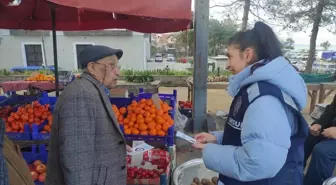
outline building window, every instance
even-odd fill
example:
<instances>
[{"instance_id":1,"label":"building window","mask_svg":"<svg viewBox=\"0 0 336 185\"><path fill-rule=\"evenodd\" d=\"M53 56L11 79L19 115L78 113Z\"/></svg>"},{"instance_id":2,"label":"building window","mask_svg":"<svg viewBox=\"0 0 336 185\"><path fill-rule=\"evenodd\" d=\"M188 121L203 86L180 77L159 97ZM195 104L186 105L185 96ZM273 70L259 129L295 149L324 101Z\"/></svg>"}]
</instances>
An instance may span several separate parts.
<instances>
[{"instance_id":1,"label":"building window","mask_svg":"<svg viewBox=\"0 0 336 185\"><path fill-rule=\"evenodd\" d=\"M44 62L43 61L43 57L42 44L25 44L24 47L26 56L26 60L27 66L43 66Z\"/></svg>"},{"instance_id":2,"label":"building window","mask_svg":"<svg viewBox=\"0 0 336 185\"><path fill-rule=\"evenodd\" d=\"M81 52L82 51L87 47L92 46L92 44L76 44L76 48L77 62L78 69L82 69L79 59L79 55Z\"/></svg>"}]
</instances>

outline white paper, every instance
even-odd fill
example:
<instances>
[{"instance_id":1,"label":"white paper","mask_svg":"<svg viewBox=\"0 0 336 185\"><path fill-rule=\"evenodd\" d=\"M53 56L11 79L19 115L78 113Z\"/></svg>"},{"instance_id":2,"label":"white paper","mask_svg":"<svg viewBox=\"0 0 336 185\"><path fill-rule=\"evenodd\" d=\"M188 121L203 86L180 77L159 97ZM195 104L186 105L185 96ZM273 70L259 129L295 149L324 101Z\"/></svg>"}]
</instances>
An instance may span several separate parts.
<instances>
[{"instance_id":1,"label":"white paper","mask_svg":"<svg viewBox=\"0 0 336 185\"><path fill-rule=\"evenodd\" d=\"M176 136L189 142L194 144L195 142L196 144L196 140L193 138L179 131L177 131Z\"/></svg>"},{"instance_id":2,"label":"white paper","mask_svg":"<svg viewBox=\"0 0 336 185\"><path fill-rule=\"evenodd\" d=\"M146 151L150 150L154 148L153 146L146 144L148 143L143 143L141 144L136 146L132 148L133 152L127 152L128 155L134 155L138 154L143 153Z\"/></svg>"}]
</instances>

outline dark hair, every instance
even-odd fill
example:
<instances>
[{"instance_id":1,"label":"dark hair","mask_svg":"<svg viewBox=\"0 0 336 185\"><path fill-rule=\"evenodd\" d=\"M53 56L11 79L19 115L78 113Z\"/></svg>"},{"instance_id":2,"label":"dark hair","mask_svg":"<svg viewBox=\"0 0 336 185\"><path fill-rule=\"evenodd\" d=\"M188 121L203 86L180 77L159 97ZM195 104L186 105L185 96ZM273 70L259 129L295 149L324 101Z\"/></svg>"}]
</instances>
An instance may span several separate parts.
<instances>
[{"instance_id":1,"label":"dark hair","mask_svg":"<svg viewBox=\"0 0 336 185\"><path fill-rule=\"evenodd\" d=\"M262 22L256 22L253 29L251 29L244 31L240 31L236 33L229 39L228 46L231 45L236 45L242 51L243 51L247 48L252 47L255 51L257 56L256 61L252 62L256 62L260 60L265 59L269 61L274 59L280 56L282 56L281 43L273 31L269 26Z\"/></svg>"}]
</instances>

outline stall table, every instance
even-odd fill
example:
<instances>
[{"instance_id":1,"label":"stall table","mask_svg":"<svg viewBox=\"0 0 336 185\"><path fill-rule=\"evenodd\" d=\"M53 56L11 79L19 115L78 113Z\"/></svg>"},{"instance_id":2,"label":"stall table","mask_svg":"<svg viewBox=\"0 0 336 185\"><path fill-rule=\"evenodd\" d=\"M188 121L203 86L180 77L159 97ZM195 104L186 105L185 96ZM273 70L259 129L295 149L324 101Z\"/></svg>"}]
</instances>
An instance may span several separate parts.
<instances>
[{"instance_id":1,"label":"stall table","mask_svg":"<svg viewBox=\"0 0 336 185\"><path fill-rule=\"evenodd\" d=\"M0 83L0 85L4 93L6 93L10 91L17 91L28 90L29 95L30 94L34 94L34 91L38 90L39 91L43 91L50 92L55 91L56 86L55 83L56 82L42 81L27 81L21 80L19 81L9 81ZM64 88L62 84L60 84L59 86L61 90L62 89Z\"/></svg>"},{"instance_id":2,"label":"stall table","mask_svg":"<svg viewBox=\"0 0 336 185\"><path fill-rule=\"evenodd\" d=\"M330 95L333 90L336 90L336 83L321 83L323 84L315 83L309 83L305 84L307 85L309 95L311 98L309 113L313 112L314 109L316 104L318 91L322 88L320 87L324 87L324 91L322 93L320 92L320 97L319 104L322 100L322 103L323 103L326 96ZM229 83L230 82L208 82L207 88L210 89L226 89ZM193 94L193 82L192 78L188 78L187 80L188 90L188 101L189 101L194 98L192 96ZM330 91L326 94L324 95L325 89L330 89ZM322 99L321 98L321 94L323 95Z\"/></svg>"},{"instance_id":3,"label":"stall table","mask_svg":"<svg viewBox=\"0 0 336 185\"><path fill-rule=\"evenodd\" d=\"M336 90L336 83L321 83L320 86L319 99L318 103L324 103L325 99L330 95ZM326 92L327 91L329 92Z\"/></svg>"},{"instance_id":4,"label":"stall table","mask_svg":"<svg viewBox=\"0 0 336 185\"><path fill-rule=\"evenodd\" d=\"M157 80L150 83L137 83L127 82L122 80L118 80L118 82L116 88L112 89L111 92L111 96L114 97L125 97L125 94L132 93L134 93L136 96L139 92L139 88L143 88L145 92L156 93L158 93L159 92L160 82L161 84L160 80Z\"/></svg>"}]
</instances>

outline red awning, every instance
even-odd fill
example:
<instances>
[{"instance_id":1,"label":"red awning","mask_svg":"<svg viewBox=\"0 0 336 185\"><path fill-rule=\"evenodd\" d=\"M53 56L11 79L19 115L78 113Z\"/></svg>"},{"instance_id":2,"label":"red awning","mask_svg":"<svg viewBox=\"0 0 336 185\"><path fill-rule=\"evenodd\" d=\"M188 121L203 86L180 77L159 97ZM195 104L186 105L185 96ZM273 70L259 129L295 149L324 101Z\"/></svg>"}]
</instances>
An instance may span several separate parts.
<instances>
[{"instance_id":1,"label":"red awning","mask_svg":"<svg viewBox=\"0 0 336 185\"><path fill-rule=\"evenodd\" d=\"M113 28L122 28L145 33L156 33L173 32L187 29L190 25L191 21L191 0L144 0L140 1L136 0L50 0L23 0L19 6L6 6L0 5L0 28L10 29L41 30L52 30L51 15L49 4L51 2L56 4L56 30L70 31L79 30L93 30Z\"/></svg>"}]
</instances>

